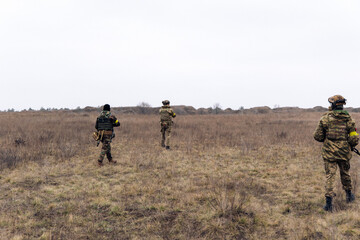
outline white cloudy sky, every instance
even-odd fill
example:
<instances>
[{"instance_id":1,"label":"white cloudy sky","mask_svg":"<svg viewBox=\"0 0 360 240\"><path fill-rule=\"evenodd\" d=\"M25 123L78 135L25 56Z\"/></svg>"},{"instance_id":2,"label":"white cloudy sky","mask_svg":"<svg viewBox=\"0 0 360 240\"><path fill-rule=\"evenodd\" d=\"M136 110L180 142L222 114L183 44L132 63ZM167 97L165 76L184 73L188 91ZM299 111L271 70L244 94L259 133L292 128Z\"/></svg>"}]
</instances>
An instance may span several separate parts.
<instances>
[{"instance_id":1,"label":"white cloudy sky","mask_svg":"<svg viewBox=\"0 0 360 240\"><path fill-rule=\"evenodd\" d=\"M360 107L360 0L282 0L130 0L0 0L0 79L1 85L0 110L14 108L18 110L43 107L48 108L99 106L108 103L113 106L133 106L143 101L158 107L163 99L169 99L173 105L191 105L195 107L208 107L218 103L225 108L264 106L297 106L302 107L327 106L327 97L336 94L343 94L348 100L348 106Z\"/></svg>"}]
</instances>

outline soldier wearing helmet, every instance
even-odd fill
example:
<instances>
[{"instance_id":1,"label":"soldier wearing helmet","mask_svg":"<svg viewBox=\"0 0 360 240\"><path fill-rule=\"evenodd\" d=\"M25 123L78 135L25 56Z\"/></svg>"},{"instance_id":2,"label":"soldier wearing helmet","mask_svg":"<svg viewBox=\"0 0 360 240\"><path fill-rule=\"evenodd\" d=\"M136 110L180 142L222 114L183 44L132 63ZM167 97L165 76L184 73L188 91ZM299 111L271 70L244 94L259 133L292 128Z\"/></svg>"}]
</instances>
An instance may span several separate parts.
<instances>
[{"instance_id":1,"label":"soldier wearing helmet","mask_svg":"<svg viewBox=\"0 0 360 240\"><path fill-rule=\"evenodd\" d=\"M346 103L346 99L340 95L336 95L329 98L328 100L330 104L329 111L322 116L314 133L314 138L316 141L323 142L322 153L326 176L326 185L325 190L326 204L323 209L326 211L332 211L332 201L335 196L334 187L335 178L337 167L339 167L342 186L346 193L346 200L348 203L354 201L355 197L352 191L351 177L349 172L350 168L350 160L352 156L351 151L359 142L359 136L356 130L355 124L348 112L343 109L343 107Z\"/></svg>"},{"instance_id":2,"label":"soldier wearing helmet","mask_svg":"<svg viewBox=\"0 0 360 240\"><path fill-rule=\"evenodd\" d=\"M170 101L168 100L164 100L162 103L163 105L159 111L160 115L161 131L162 135L161 146L166 148L168 151L170 148L170 142L171 130L173 122L172 119L176 117L176 114L175 114L170 106Z\"/></svg>"},{"instance_id":3,"label":"soldier wearing helmet","mask_svg":"<svg viewBox=\"0 0 360 240\"><path fill-rule=\"evenodd\" d=\"M103 110L98 118L97 118L95 126L98 132L99 139L102 143L102 147L100 155L98 161L99 166L103 166L103 160L105 156L106 155L109 162L115 164L116 162L117 161L112 158L111 151L111 142L115 135L113 129L115 127L121 126L120 125L120 123L115 116L111 114L110 109L110 105L106 103L103 107Z\"/></svg>"}]
</instances>

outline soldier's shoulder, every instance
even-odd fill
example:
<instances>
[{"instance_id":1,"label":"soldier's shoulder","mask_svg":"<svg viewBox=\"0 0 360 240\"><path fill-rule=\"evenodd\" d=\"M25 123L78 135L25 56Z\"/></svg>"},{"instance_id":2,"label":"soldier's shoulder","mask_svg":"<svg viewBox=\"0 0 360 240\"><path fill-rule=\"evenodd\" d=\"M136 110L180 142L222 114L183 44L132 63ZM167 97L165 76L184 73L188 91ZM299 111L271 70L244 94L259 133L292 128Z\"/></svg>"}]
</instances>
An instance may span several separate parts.
<instances>
[{"instance_id":1,"label":"soldier's shoulder","mask_svg":"<svg viewBox=\"0 0 360 240\"><path fill-rule=\"evenodd\" d=\"M351 124L355 124L355 120L349 115L348 120L349 123Z\"/></svg>"},{"instance_id":2,"label":"soldier's shoulder","mask_svg":"<svg viewBox=\"0 0 360 240\"><path fill-rule=\"evenodd\" d=\"M321 117L319 123L320 124L325 124L325 125L329 122L329 118L331 114L331 112L326 112L328 113L324 113Z\"/></svg>"},{"instance_id":3,"label":"soldier's shoulder","mask_svg":"<svg viewBox=\"0 0 360 240\"><path fill-rule=\"evenodd\" d=\"M352 118L352 117L348 112L348 116L351 120Z\"/></svg>"},{"instance_id":4,"label":"soldier's shoulder","mask_svg":"<svg viewBox=\"0 0 360 240\"><path fill-rule=\"evenodd\" d=\"M331 112L330 111L325 113L321 116L320 120L322 120L328 118L331 114Z\"/></svg>"}]
</instances>

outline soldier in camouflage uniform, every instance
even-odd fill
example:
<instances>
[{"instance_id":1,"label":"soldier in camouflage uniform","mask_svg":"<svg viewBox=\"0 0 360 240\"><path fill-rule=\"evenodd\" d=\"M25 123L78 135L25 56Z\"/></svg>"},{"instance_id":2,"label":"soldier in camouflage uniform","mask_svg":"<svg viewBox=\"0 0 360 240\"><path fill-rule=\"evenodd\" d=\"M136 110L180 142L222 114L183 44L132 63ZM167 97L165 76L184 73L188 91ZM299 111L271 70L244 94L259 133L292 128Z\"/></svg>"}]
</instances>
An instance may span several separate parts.
<instances>
[{"instance_id":1,"label":"soldier in camouflage uniform","mask_svg":"<svg viewBox=\"0 0 360 240\"><path fill-rule=\"evenodd\" d=\"M170 148L170 142L171 128L173 123L172 118L176 118L176 114L175 114L170 106L170 102L167 100L162 101L163 105L159 111L160 115L161 130L162 136L161 146L166 148L168 151Z\"/></svg>"},{"instance_id":2,"label":"soldier in camouflage uniform","mask_svg":"<svg viewBox=\"0 0 360 240\"><path fill-rule=\"evenodd\" d=\"M351 179L349 171L350 169L350 160L352 156L351 151L359 142L359 136L356 131L355 124L348 112L343 110L343 107L346 103L346 99L339 95L336 95L328 99L331 105L328 112L323 115L314 133L314 137L316 141L323 142L322 155L324 161L326 176L326 191L325 195L326 199L326 204L323 209L326 211L332 211L332 200L335 195L334 190L333 192L334 186L335 176L338 166L340 171L341 182L346 193L346 201L351 202L355 200L355 197L351 191L352 189Z\"/></svg>"},{"instance_id":3,"label":"soldier in camouflage uniform","mask_svg":"<svg viewBox=\"0 0 360 240\"><path fill-rule=\"evenodd\" d=\"M111 114L110 109L110 105L106 103L103 107L103 110L98 118L97 118L95 127L100 135L100 139L99 139L102 143L102 147L100 155L98 161L99 166L103 166L103 160L106 154L106 156L110 163L116 163L116 160L113 160L111 153L111 143L112 139L115 135L113 129L115 127L121 126L120 125L120 123L115 116Z\"/></svg>"}]
</instances>

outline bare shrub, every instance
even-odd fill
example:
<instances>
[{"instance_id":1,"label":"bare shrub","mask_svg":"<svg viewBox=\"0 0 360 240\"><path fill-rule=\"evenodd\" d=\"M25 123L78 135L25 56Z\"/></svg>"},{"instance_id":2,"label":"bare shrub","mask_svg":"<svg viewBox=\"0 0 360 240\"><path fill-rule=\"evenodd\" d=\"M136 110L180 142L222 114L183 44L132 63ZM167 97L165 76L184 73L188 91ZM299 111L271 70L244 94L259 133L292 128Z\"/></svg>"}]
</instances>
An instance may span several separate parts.
<instances>
[{"instance_id":1,"label":"bare shrub","mask_svg":"<svg viewBox=\"0 0 360 240\"><path fill-rule=\"evenodd\" d=\"M283 138L283 139L287 138L287 133L282 131L283 132L277 133L277 137L279 138Z\"/></svg>"},{"instance_id":2,"label":"bare shrub","mask_svg":"<svg viewBox=\"0 0 360 240\"><path fill-rule=\"evenodd\" d=\"M15 142L15 146L18 146L25 145L25 140L21 138L17 138L19 139L15 139L14 144Z\"/></svg>"},{"instance_id":3,"label":"bare shrub","mask_svg":"<svg viewBox=\"0 0 360 240\"><path fill-rule=\"evenodd\" d=\"M215 103L212 108L214 113L217 114L219 114L221 112L222 108L220 104L221 103Z\"/></svg>"},{"instance_id":4,"label":"bare shrub","mask_svg":"<svg viewBox=\"0 0 360 240\"><path fill-rule=\"evenodd\" d=\"M246 190L251 186L247 186L248 183L241 181L236 181L225 178L221 180L216 180L213 183L213 187L208 197L208 202L213 211L214 211L211 220L210 218L211 223L206 227L205 234L208 238L225 238L229 237L233 239L247 239L260 225L255 214L248 205L251 195Z\"/></svg>"},{"instance_id":5,"label":"bare shrub","mask_svg":"<svg viewBox=\"0 0 360 240\"><path fill-rule=\"evenodd\" d=\"M243 189L238 182L232 182L228 183L222 183L220 187L213 187L212 192L208 201L211 207L218 213L218 217L227 218L231 220L236 216L245 212L245 204L249 202L250 196Z\"/></svg>"},{"instance_id":6,"label":"bare shrub","mask_svg":"<svg viewBox=\"0 0 360 240\"><path fill-rule=\"evenodd\" d=\"M151 106L150 104L145 102L142 102L138 104L137 107L138 109L139 107L139 112L142 114L147 114L151 112L152 111Z\"/></svg>"}]
</instances>

